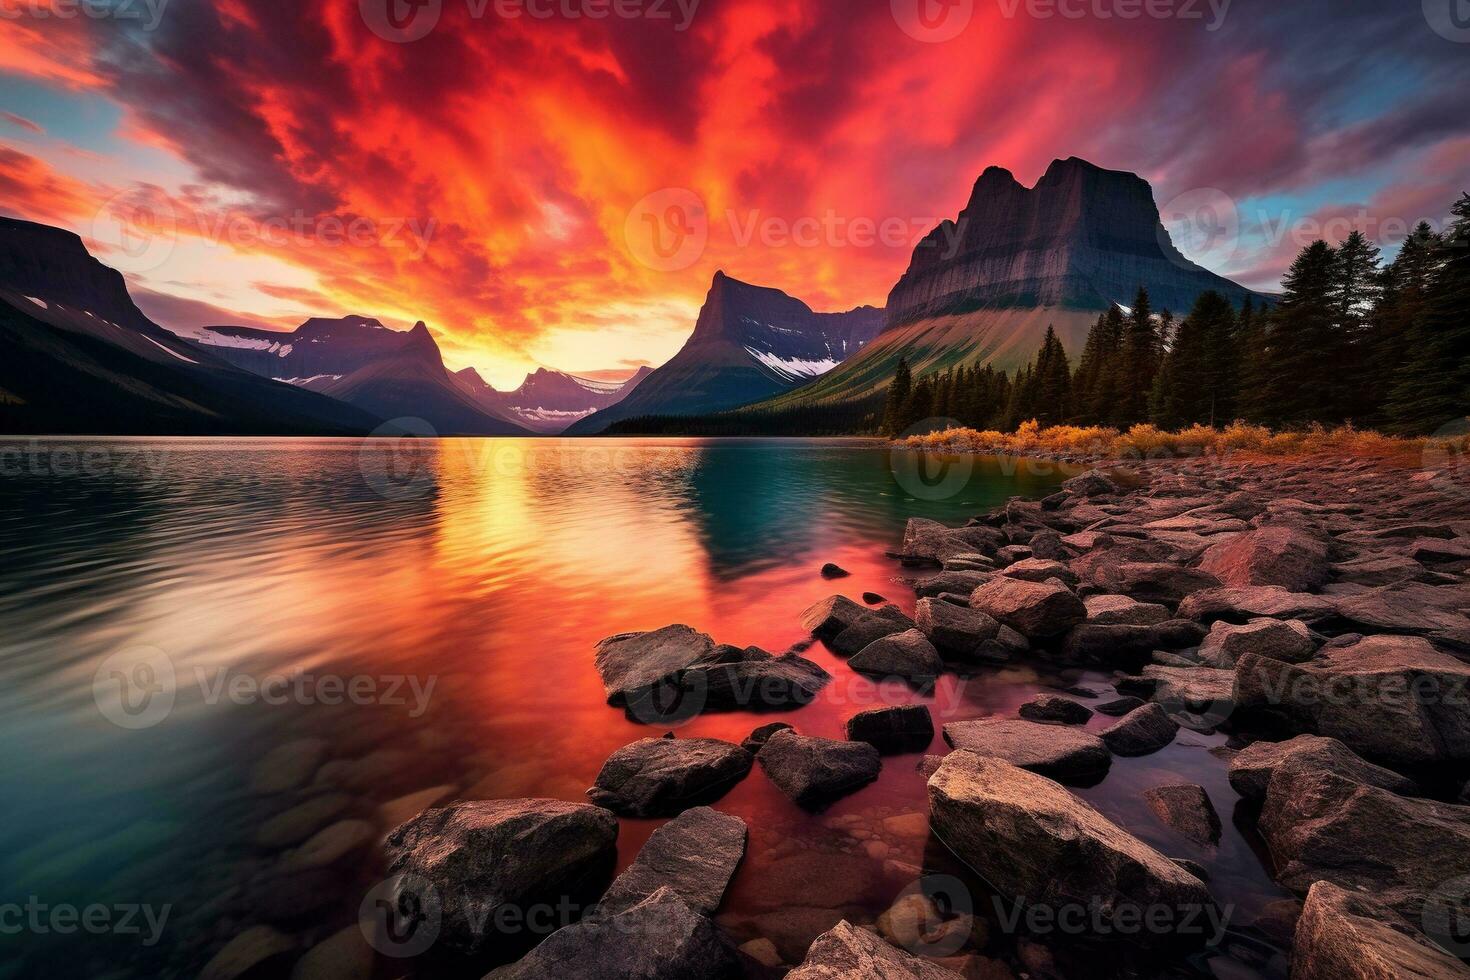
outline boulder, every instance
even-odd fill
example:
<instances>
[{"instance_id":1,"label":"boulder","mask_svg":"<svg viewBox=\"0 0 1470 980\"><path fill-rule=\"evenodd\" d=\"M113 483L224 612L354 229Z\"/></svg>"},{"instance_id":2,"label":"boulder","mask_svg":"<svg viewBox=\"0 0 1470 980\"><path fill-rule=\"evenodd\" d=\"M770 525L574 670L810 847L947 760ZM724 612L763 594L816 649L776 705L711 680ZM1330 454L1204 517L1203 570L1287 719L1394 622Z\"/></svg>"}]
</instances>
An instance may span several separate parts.
<instances>
[{"instance_id":1,"label":"boulder","mask_svg":"<svg viewBox=\"0 0 1470 980\"><path fill-rule=\"evenodd\" d=\"M1300 763L1308 767L1332 772L1354 781L1383 788L1393 793L1411 795L1419 791L1413 781L1392 771L1367 762L1338 740L1314 735L1301 735L1283 742L1256 742L1239 751L1230 761L1229 780L1232 787L1246 799L1261 799L1265 797L1271 776L1284 765Z\"/></svg>"},{"instance_id":2,"label":"boulder","mask_svg":"<svg viewBox=\"0 0 1470 980\"><path fill-rule=\"evenodd\" d=\"M940 600L925 598L917 603L915 617L917 626L942 653L959 660L973 661L1003 662L1011 657L1013 651L997 639L1001 624L986 613Z\"/></svg>"},{"instance_id":3,"label":"boulder","mask_svg":"<svg viewBox=\"0 0 1470 980\"><path fill-rule=\"evenodd\" d=\"M880 754L875 747L863 742L840 741L798 734L794 731L780 731L770 737L757 756L762 768L777 787L798 805L807 809L819 809L875 780L881 768Z\"/></svg>"},{"instance_id":4,"label":"boulder","mask_svg":"<svg viewBox=\"0 0 1470 980\"><path fill-rule=\"evenodd\" d=\"M1333 565L1331 569L1336 582L1358 584L1366 586L1382 586L1422 580L1426 572L1423 565L1405 556L1371 554Z\"/></svg>"},{"instance_id":5,"label":"boulder","mask_svg":"<svg viewBox=\"0 0 1470 980\"><path fill-rule=\"evenodd\" d=\"M849 660L849 665L854 671L879 678L895 677L917 684L931 684L943 670L943 663L938 653L923 632L917 629L909 630L882 638L867 645Z\"/></svg>"},{"instance_id":6,"label":"boulder","mask_svg":"<svg viewBox=\"0 0 1470 980\"><path fill-rule=\"evenodd\" d=\"M1241 710L1282 716L1302 729L1339 740L1364 757L1396 768L1470 761L1470 666L1417 637L1374 635L1348 645L1327 645L1310 665L1294 665L1249 654L1241 658L1236 667L1234 697Z\"/></svg>"},{"instance_id":7,"label":"boulder","mask_svg":"<svg viewBox=\"0 0 1470 980\"><path fill-rule=\"evenodd\" d=\"M1027 905L1096 908L1105 916L1138 913L1151 907L1171 910L1174 922L1194 921L1213 903L1203 882L1111 821L1060 785L998 759L959 750L949 755L928 783L931 827L938 839L1004 896Z\"/></svg>"},{"instance_id":8,"label":"boulder","mask_svg":"<svg viewBox=\"0 0 1470 980\"><path fill-rule=\"evenodd\" d=\"M949 723L943 726L944 739L954 748L1001 759L1011 764L1056 778L1085 779L1105 773L1111 764L1111 756L1103 742L1096 736L1075 728L1046 724L1020 719L981 719Z\"/></svg>"},{"instance_id":9,"label":"boulder","mask_svg":"<svg viewBox=\"0 0 1470 980\"><path fill-rule=\"evenodd\" d=\"M1100 531L1081 531L1061 537L1061 543L1067 548L1080 552L1085 552L1097 549L1105 549L1111 547L1115 540L1105 533Z\"/></svg>"},{"instance_id":10,"label":"boulder","mask_svg":"<svg viewBox=\"0 0 1470 980\"><path fill-rule=\"evenodd\" d=\"M844 920L813 941L803 962L786 975L787 980L911 980L963 980L962 975L893 947L871 931L853 926L850 922Z\"/></svg>"},{"instance_id":11,"label":"boulder","mask_svg":"<svg viewBox=\"0 0 1470 980\"><path fill-rule=\"evenodd\" d=\"M693 912L707 916L712 915L720 906L727 888L745 852L747 827L741 818L704 807L698 807L687 811L655 830L639 852L633 863L616 878L597 906L599 914L615 914L637 905L663 887L671 887Z\"/></svg>"},{"instance_id":12,"label":"boulder","mask_svg":"<svg viewBox=\"0 0 1470 980\"><path fill-rule=\"evenodd\" d=\"M926 749L932 741L934 733L932 718L927 706L920 704L876 708L863 711L848 719L845 726L848 741L865 742L877 748L881 754L916 752Z\"/></svg>"},{"instance_id":13,"label":"boulder","mask_svg":"<svg viewBox=\"0 0 1470 980\"><path fill-rule=\"evenodd\" d=\"M1119 493L1119 486L1100 470L1091 470L1085 473L1063 482L1062 489L1076 497L1088 498L1113 495Z\"/></svg>"},{"instance_id":14,"label":"boulder","mask_svg":"<svg viewBox=\"0 0 1470 980\"><path fill-rule=\"evenodd\" d=\"M1377 588L1359 594L1337 597L1335 608L1337 615L1346 622L1372 630L1419 634L1466 629L1470 624L1462 610L1470 609L1470 587L1440 586L1412 582Z\"/></svg>"},{"instance_id":15,"label":"boulder","mask_svg":"<svg viewBox=\"0 0 1470 980\"><path fill-rule=\"evenodd\" d=\"M1420 921L1430 896L1464 922L1470 914L1470 897L1464 887L1451 888L1448 895L1443 888L1470 874L1470 807L1406 798L1311 765L1289 764L1279 767L1271 777L1258 827L1273 856L1278 882L1301 896L1322 879L1344 888L1368 892L1413 921Z\"/></svg>"},{"instance_id":16,"label":"boulder","mask_svg":"<svg viewBox=\"0 0 1470 980\"><path fill-rule=\"evenodd\" d=\"M1021 705L1018 712L1021 717L1029 720L1074 725L1084 724L1092 717L1093 711L1075 700L1054 695L1038 694Z\"/></svg>"},{"instance_id":17,"label":"boulder","mask_svg":"<svg viewBox=\"0 0 1470 980\"><path fill-rule=\"evenodd\" d=\"M649 817L674 815L692 807L715 802L748 774L753 763L753 756L739 745L715 739L678 739L666 737L642 739L616 750L606 761L587 794L593 803L624 816Z\"/></svg>"},{"instance_id":18,"label":"boulder","mask_svg":"<svg viewBox=\"0 0 1470 980\"><path fill-rule=\"evenodd\" d=\"M608 703L620 706L646 695L648 691L677 678L684 669L710 656L715 645L709 636L684 625L672 625L654 631L622 634L603 639L597 646L594 664L601 676Z\"/></svg>"},{"instance_id":19,"label":"boulder","mask_svg":"<svg viewBox=\"0 0 1470 980\"><path fill-rule=\"evenodd\" d=\"M1176 604L1189 595L1204 590L1216 588L1221 584L1215 576L1204 570L1189 568L1168 562L1124 562L1116 568L1115 577L1117 590L1143 602Z\"/></svg>"},{"instance_id":20,"label":"boulder","mask_svg":"<svg viewBox=\"0 0 1470 980\"><path fill-rule=\"evenodd\" d=\"M1061 535L1057 532L1052 530L1038 531L1032 538L1030 544L1034 558L1064 561L1071 557L1061 542Z\"/></svg>"},{"instance_id":21,"label":"boulder","mask_svg":"<svg viewBox=\"0 0 1470 980\"><path fill-rule=\"evenodd\" d=\"M920 580L914 587L915 594L921 598L937 598L946 594L967 596L976 588L990 581L994 576L993 572L976 569L947 568L946 570Z\"/></svg>"},{"instance_id":22,"label":"boulder","mask_svg":"<svg viewBox=\"0 0 1470 980\"><path fill-rule=\"evenodd\" d=\"M1141 689L1149 691L1150 700L1160 703L1172 718L1196 728L1214 727L1228 718L1236 707L1234 690L1235 672L1230 670L1195 666L1190 667L1150 665L1145 667L1135 683Z\"/></svg>"},{"instance_id":23,"label":"boulder","mask_svg":"<svg viewBox=\"0 0 1470 980\"><path fill-rule=\"evenodd\" d=\"M1463 538L1450 540L1433 538L1418 538L1406 549L1409 557L1424 564L1463 563L1470 560L1470 543Z\"/></svg>"},{"instance_id":24,"label":"boulder","mask_svg":"<svg viewBox=\"0 0 1470 980\"><path fill-rule=\"evenodd\" d=\"M1218 578L1221 584L1231 587L1261 586L1279 586L1294 592L1309 592L1321 587L1329 577L1328 545L1325 541L1296 527L1269 525L1240 534L1209 548L1201 557L1200 568Z\"/></svg>"},{"instance_id":25,"label":"boulder","mask_svg":"<svg viewBox=\"0 0 1470 980\"><path fill-rule=\"evenodd\" d=\"M500 954L525 948L535 937L527 935L520 920L510 933L496 927L501 908L522 911L535 904L556 908L569 901L575 908L595 897L606 883L615 863L618 818L603 808L540 798L462 802L446 808L428 810L389 833L383 848L396 893L388 898L403 908L433 899L441 911L437 942L464 955Z\"/></svg>"},{"instance_id":26,"label":"boulder","mask_svg":"<svg viewBox=\"0 0 1470 980\"><path fill-rule=\"evenodd\" d=\"M1162 604L1140 602L1127 596L1106 594L1086 597L1084 603L1087 613L1087 625L1106 626L1146 626L1158 624L1170 618L1169 610Z\"/></svg>"},{"instance_id":27,"label":"boulder","mask_svg":"<svg viewBox=\"0 0 1470 980\"><path fill-rule=\"evenodd\" d=\"M1122 696L1102 703L1095 707L1096 713L1114 717L1120 717L1126 715L1137 708L1144 706L1145 702L1140 698L1132 696Z\"/></svg>"},{"instance_id":28,"label":"boulder","mask_svg":"<svg viewBox=\"0 0 1470 980\"><path fill-rule=\"evenodd\" d=\"M831 675L815 663L794 653L777 656L754 646L744 648L722 645L715 648L706 662L699 662L676 675L681 694L676 703L687 710L702 703L706 710L744 710L798 707L810 703L831 680ZM634 703L634 714L643 714Z\"/></svg>"},{"instance_id":29,"label":"boulder","mask_svg":"<svg viewBox=\"0 0 1470 980\"><path fill-rule=\"evenodd\" d=\"M1200 661L1215 668L1232 668L1239 658L1246 654L1253 654L1290 663L1300 663L1310 659L1316 651L1316 645L1306 624L1298 620L1282 620L1259 618L1242 625L1216 622L1199 646Z\"/></svg>"},{"instance_id":30,"label":"boulder","mask_svg":"<svg viewBox=\"0 0 1470 980\"><path fill-rule=\"evenodd\" d=\"M970 602L971 608L982 612L1031 639L1060 636L1086 620L1086 608L1076 594L1057 582L1034 583L1014 579L996 578L973 591Z\"/></svg>"},{"instance_id":31,"label":"boulder","mask_svg":"<svg viewBox=\"0 0 1470 980\"><path fill-rule=\"evenodd\" d=\"M1172 743L1180 727L1158 703L1150 703L1130 711L1113 725L1099 733L1100 738L1110 751L1121 756L1143 756L1159 750Z\"/></svg>"},{"instance_id":32,"label":"boulder","mask_svg":"<svg viewBox=\"0 0 1470 980\"><path fill-rule=\"evenodd\" d=\"M912 517L907 523L901 553L904 559L939 562L956 555L971 553L992 554L1006 543L1003 535L997 529L981 526L951 528L932 520Z\"/></svg>"},{"instance_id":33,"label":"boulder","mask_svg":"<svg viewBox=\"0 0 1470 980\"><path fill-rule=\"evenodd\" d=\"M1001 576L1035 582L1043 582L1054 578L1073 589L1078 583L1078 578L1063 561L1037 558L1028 558L1012 563L997 574Z\"/></svg>"},{"instance_id":34,"label":"boulder","mask_svg":"<svg viewBox=\"0 0 1470 980\"><path fill-rule=\"evenodd\" d=\"M1219 843L1221 833L1221 821L1206 791L1200 786L1193 784L1171 784L1146 790L1143 795L1148 807L1160 821L1197 844L1209 847Z\"/></svg>"},{"instance_id":35,"label":"boulder","mask_svg":"<svg viewBox=\"0 0 1470 980\"><path fill-rule=\"evenodd\" d=\"M694 912L672 888L664 887L634 906L608 916L598 915L559 929L518 962L491 971L484 980L542 980L553 977L571 980L681 980L736 980L743 975L738 956L709 919Z\"/></svg>"},{"instance_id":36,"label":"boulder","mask_svg":"<svg viewBox=\"0 0 1470 980\"><path fill-rule=\"evenodd\" d=\"M865 610L864 615L826 642L834 652L848 656L856 654L870 644L882 638L914 629L914 623L894 605L887 605L874 610Z\"/></svg>"},{"instance_id":37,"label":"boulder","mask_svg":"<svg viewBox=\"0 0 1470 980\"><path fill-rule=\"evenodd\" d=\"M841 595L833 595L817 602L807 608L800 616L799 621L803 628L821 639L830 640L870 612L867 608Z\"/></svg>"},{"instance_id":38,"label":"boulder","mask_svg":"<svg viewBox=\"0 0 1470 980\"><path fill-rule=\"evenodd\" d=\"M775 722L755 728L742 742L741 746L753 754L757 753L771 735L783 730L794 730L792 725L782 722Z\"/></svg>"},{"instance_id":39,"label":"boulder","mask_svg":"<svg viewBox=\"0 0 1470 980\"><path fill-rule=\"evenodd\" d=\"M1427 939L1410 922L1371 895L1344 889L1325 880L1312 884L1293 936L1290 975L1293 980L1463 980L1470 975L1470 967Z\"/></svg>"},{"instance_id":40,"label":"boulder","mask_svg":"<svg viewBox=\"0 0 1470 980\"><path fill-rule=\"evenodd\" d=\"M1097 625L1090 622L1078 625L1067 634L1061 649L1069 656L1075 658L1094 659L1121 666L1130 661L1145 659L1155 650L1164 649L1171 650L1197 646L1206 635L1205 628L1192 620L1167 620L1153 625Z\"/></svg>"},{"instance_id":41,"label":"boulder","mask_svg":"<svg viewBox=\"0 0 1470 980\"><path fill-rule=\"evenodd\" d=\"M1260 617L1303 620L1308 623L1319 622L1335 614L1336 606L1332 600L1321 596L1293 592L1278 586L1249 586L1208 589L1194 593L1181 601L1177 611L1180 616L1208 623L1223 620L1237 623Z\"/></svg>"},{"instance_id":42,"label":"boulder","mask_svg":"<svg viewBox=\"0 0 1470 980\"><path fill-rule=\"evenodd\" d=\"M835 563L828 562L821 567L820 574L826 579L848 577L851 573Z\"/></svg>"}]
</instances>

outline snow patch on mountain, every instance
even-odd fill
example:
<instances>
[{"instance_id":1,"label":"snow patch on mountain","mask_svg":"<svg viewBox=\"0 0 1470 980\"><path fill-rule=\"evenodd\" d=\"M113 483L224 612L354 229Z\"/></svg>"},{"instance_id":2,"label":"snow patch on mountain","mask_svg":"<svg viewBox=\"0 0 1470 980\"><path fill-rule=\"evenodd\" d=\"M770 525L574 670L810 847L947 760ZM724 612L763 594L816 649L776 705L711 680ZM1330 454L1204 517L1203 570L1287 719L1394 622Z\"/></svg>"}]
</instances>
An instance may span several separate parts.
<instances>
[{"instance_id":1,"label":"snow patch on mountain","mask_svg":"<svg viewBox=\"0 0 1470 980\"><path fill-rule=\"evenodd\" d=\"M762 365L785 380L792 381L817 377L835 368L839 361L830 357L819 360L795 358L782 358L774 353L758 350L748 346L744 349Z\"/></svg>"}]
</instances>

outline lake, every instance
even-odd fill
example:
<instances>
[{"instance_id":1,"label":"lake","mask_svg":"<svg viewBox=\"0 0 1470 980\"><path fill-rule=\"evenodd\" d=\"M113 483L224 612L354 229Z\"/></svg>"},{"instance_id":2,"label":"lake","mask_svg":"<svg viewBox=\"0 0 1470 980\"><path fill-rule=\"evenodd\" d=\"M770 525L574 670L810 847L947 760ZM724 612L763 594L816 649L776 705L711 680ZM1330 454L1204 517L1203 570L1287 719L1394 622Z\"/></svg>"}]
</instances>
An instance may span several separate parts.
<instances>
[{"instance_id":1,"label":"lake","mask_svg":"<svg viewBox=\"0 0 1470 980\"><path fill-rule=\"evenodd\" d=\"M306 947L334 935L348 940L364 898L384 874L373 857L382 834L426 804L460 798L554 797L578 802L613 749L661 731L606 705L592 656L599 638L683 622L726 642L780 652L805 639L797 615L822 596L875 591L913 613L912 571L887 558L912 515L959 523L1014 496L1043 497L1065 476L1047 462L965 458L931 462L863 440L449 440L402 445L346 440L57 439L0 442L0 792L7 804L0 830L0 928L25 940L0 966L0 976L192 977L220 944L251 926L269 922ZM748 821L749 848L717 920L737 942L767 937L788 964L843 915L867 923L929 872L955 876L986 906L985 891L929 837L918 754L886 757L880 780L816 815L799 811L756 769L716 806ZM1235 827L1219 735L1188 732L1155 756L1115 760L1109 777L1079 794L1165 853L1203 863L1233 925L1225 954L1168 960L1146 969L1158 975L1285 976L1281 958L1249 921L1284 893L1268 880L1257 843ZM943 680L930 695L865 681L820 644L805 652L835 676L816 703L785 713L705 715L679 727L678 734L740 740L759 724L786 720L805 733L840 738L845 718L875 704L925 701L941 722L1009 714L1034 693L1081 685L1111 695L1108 675L1030 661ZM1138 793L1171 780L1204 784L1226 823L1218 848L1196 846L1156 822ZM278 816L311 801L346 829L307 855ZM623 819L618 851L626 865L659 822ZM989 955L1015 960L1016 944L991 915ZM828 582L818 572L830 560L853 574ZM382 962L378 976L401 976L406 965Z\"/></svg>"}]
</instances>

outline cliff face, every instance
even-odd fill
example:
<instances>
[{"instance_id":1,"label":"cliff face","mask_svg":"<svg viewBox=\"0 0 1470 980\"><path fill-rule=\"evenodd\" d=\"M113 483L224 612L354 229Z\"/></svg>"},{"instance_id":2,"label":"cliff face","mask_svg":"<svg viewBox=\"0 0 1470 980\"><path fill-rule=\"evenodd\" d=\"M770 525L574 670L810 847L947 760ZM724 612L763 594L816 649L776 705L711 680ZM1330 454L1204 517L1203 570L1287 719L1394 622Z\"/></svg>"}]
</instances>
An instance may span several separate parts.
<instances>
[{"instance_id":1,"label":"cliff face","mask_svg":"<svg viewBox=\"0 0 1470 980\"><path fill-rule=\"evenodd\" d=\"M1155 308L1185 314L1202 291L1217 290L1238 305L1249 294L1247 290L1189 261L1174 246L1160 220L1149 184L1135 174L1105 170L1076 158L1054 162L1033 189L1024 187L1006 170L993 167L982 173L957 221L945 221L916 246L910 266L889 295L888 329L930 318L962 314L982 309L1051 307L1100 311L1115 303L1130 306L1140 286L1148 287Z\"/></svg>"},{"instance_id":2,"label":"cliff face","mask_svg":"<svg viewBox=\"0 0 1470 980\"><path fill-rule=\"evenodd\" d=\"M341 377L396 352L403 343L405 335L387 328L377 319L359 316L347 316L339 318L310 318L290 333L231 326L205 327L192 339L221 358L241 368L276 379L300 381L324 377Z\"/></svg>"},{"instance_id":3,"label":"cliff face","mask_svg":"<svg viewBox=\"0 0 1470 980\"><path fill-rule=\"evenodd\" d=\"M777 289L749 285L719 272L714 278L690 338L676 356L650 374L623 401L588 417L567 430L573 433L596 433L615 421L647 415L694 415L725 410L778 394L828 372L863 348L883 327L883 311L867 306L843 313L816 313L805 303Z\"/></svg>"}]
</instances>

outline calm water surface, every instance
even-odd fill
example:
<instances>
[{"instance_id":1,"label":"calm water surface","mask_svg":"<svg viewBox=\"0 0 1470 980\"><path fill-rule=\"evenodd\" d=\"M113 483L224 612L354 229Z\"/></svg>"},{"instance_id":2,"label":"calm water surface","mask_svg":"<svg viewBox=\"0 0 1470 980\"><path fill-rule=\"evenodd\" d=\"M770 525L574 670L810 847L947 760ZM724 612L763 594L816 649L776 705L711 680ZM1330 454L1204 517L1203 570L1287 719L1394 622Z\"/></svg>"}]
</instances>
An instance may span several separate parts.
<instances>
[{"instance_id":1,"label":"calm water surface","mask_svg":"<svg viewBox=\"0 0 1470 980\"><path fill-rule=\"evenodd\" d=\"M916 459L865 441L495 440L426 442L409 451L346 440L12 440L0 445L0 797L0 902L21 906L28 924L0 940L18 951L0 961L0 976L192 976L220 944L254 924L270 922L306 946L352 926L365 893L382 877L372 846L379 835L432 800L534 796L580 801L608 753L655 733L606 705L591 654L600 637L682 621L726 642L782 651L805 639L796 619L806 605L833 592L878 592L912 612L908 573L887 557L910 515L959 522L1014 495L1043 496L1063 477L1046 464L966 459L923 479ZM717 805L750 824L749 850L718 918L738 942L766 936L794 963L812 938L844 916L869 922L928 869L964 875L929 837L918 754L885 758L881 779L817 816L798 811L757 769ZM1278 897L1251 842L1231 825L1236 799L1212 750L1224 737L1183 732L1174 746L1144 759L1117 759L1106 781L1080 793L1165 853L1202 862L1236 926L1225 954L1170 963L1155 975L1280 976L1278 960L1246 924ZM943 681L931 695L870 684L819 644L807 653L836 677L818 702L790 713L701 716L678 733L741 740L754 726L782 719L811 734L840 737L846 716L881 703L930 702L938 722L1004 714L1038 691L1080 684L1111 695L1106 675L1027 664ZM341 819L365 820L374 837L314 860L256 841L262 823L307 799L341 793ZM1137 796L1146 787L1184 779L1205 785L1227 825L1219 848L1201 849L1158 824ZM68 931L49 915L62 906L106 906L108 927ZM619 861L629 862L658 822L623 820ZM990 955L1013 958L1015 945L994 926ZM830 560L854 573L833 584L817 573ZM401 976L404 964L379 962L378 976Z\"/></svg>"}]
</instances>

